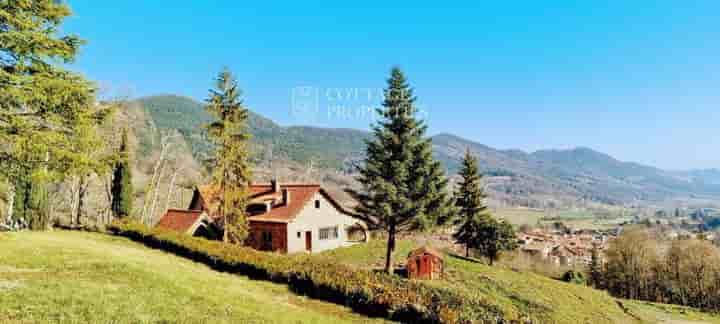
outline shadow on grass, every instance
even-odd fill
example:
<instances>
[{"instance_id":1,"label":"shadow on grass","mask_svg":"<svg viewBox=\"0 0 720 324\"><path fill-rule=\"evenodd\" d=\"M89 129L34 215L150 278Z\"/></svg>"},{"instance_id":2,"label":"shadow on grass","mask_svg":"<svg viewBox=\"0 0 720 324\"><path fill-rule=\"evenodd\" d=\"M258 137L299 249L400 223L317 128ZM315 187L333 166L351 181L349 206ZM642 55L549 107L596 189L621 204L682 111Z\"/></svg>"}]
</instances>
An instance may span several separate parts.
<instances>
[{"instance_id":1,"label":"shadow on grass","mask_svg":"<svg viewBox=\"0 0 720 324\"><path fill-rule=\"evenodd\" d=\"M471 258L467 257L452 253L450 253L447 255L451 258L473 263L477 264L481 264L486 265L486 263L474 258Z\"/></svg>"}]
</instances>

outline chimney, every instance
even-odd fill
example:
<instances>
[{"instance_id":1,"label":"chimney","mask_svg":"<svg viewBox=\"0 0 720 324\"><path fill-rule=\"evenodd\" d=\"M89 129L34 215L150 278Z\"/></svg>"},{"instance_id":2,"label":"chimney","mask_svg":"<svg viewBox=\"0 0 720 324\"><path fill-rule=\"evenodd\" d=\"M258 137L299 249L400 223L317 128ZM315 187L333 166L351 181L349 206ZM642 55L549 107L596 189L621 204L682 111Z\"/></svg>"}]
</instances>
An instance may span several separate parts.
<instances>
[{"instance_id":1,"label":"chimney","mask_svg":"<svg viewBox=\"0 0 720 324\"><path fill-rule=\"evenodd\" d=\"M272 179L274 180L271 180L271 185L273 194L274 193L279 193L280 191L280 186L277 180L276 179Z\"/></svg>"},{"instance_id":2,"label":"chimney","mask_svg":"<svg viewBox=\"0 0 720 324\"><path fill-rule=\"evenodd\" d=\"M287 188L282 190L283 197L283 201L285 205L289 205L291 201L291 194L290 192Z\"/></svg>"}]
</instances>

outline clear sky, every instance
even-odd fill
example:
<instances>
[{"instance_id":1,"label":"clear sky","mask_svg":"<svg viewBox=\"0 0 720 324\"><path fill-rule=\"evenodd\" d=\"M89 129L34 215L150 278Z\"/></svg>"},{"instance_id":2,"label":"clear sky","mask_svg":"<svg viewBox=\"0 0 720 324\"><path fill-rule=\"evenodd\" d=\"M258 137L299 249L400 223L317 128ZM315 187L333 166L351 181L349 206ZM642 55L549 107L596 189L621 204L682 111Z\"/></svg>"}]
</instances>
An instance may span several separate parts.
<instances>
[{"instance_id":1,"label":"clear sky","mask_svg":"<svg viewBox=\"0 0 720 324\"><path fill-rule=\"evenodd\" d=\"M245 102L251 109L284 125L305 124L327 127L368 128L373 116L363 112L380 103L380 91L393 64L403 68L415 90L432 134L449 132L498 148L536 149L587 146L622 159L671 169L720 168L720 1L485 1L461 2L383 1L239 1L235 0L177 1L108 1L70 0L76 15L65 24L65 31L79 34L89 42L73 67L113 93L136 96L169 93L204 99L213 77L225 65L237 74L245 93Z\"/></svg>"}]
</instances>

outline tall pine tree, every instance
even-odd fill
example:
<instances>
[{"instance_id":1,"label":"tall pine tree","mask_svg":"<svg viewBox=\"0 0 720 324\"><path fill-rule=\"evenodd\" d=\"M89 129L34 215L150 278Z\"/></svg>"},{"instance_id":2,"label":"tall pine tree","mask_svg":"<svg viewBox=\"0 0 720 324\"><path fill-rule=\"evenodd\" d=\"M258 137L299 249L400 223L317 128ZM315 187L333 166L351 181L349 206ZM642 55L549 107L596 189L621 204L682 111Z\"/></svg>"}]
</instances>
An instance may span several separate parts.
<instances>
[{"instance_id":1,"label":"tall pine tree","mask_svg":"<svg viewBox=\"0 0 720 324\"><path fill-rule=\"evenodd\" d=\"M429 229L448 220L453 210L446 191L447 182L441 164L432 158L432 143L425 135L426 127L423 121L417 119L416 99L400 68L393 68L388 83L382 108L376 111L382 119L373 127L374 139L367 142L365 164L357 167L358 178L363 190L347 190L359 202L356 211L373 228L384 230L388 235L385 270L389 273L394 273L393 255L396 245L396 235L401 232Z\"/></svg>"},{"instance_id":2,"label":"tall pine tree","mask_svg":"<svg viewBox=\"0 0 720 324\"><path fill-rule=\"evenodd\" d=\"M224 69L218 76L216 80L216 88L210 91L210 95L207 101L206 109L217 119L206 126L209 136L216 146L215 158L212 162L213 174L213 182L219 191L219 200L215 210L223 221L224 232L223 240L230 243L243 244L248 234L248 226L246 216L246 209L249 185L252 179L248 144L250 136L247 126L248 110L244 107L241 98L241 91L234 76L228 69Z\"/></svg>"},{"instance_id":3,"label":"tall pine tree","mask_svg":"<svg viewBox=\"0 0 720 324\"><path fill-rule=\"evenodd\" d=\"M21 188L9 190L20 195L13 201L25 201L17 206L25 210L18 211L30 220L31 227L39 229L46 227L48 218L46 213L44 188L50 180L64 178L66 167L85 157L74 154L72 144L79 135L79 126L94 118L94 86L81 76L64 69L64 64L71 63L75 58L82 42L78 37L71 35L61 35L59 31L63 20L71 14L70 10L63 2L54 0L39 0L35 1L0 1L0 144L0 178L5 178L13 187L19 184ZM37 195L37 199L27 197Z\"/></svg>"},{"instance_id":4,"label":"tall pine tree","mask_svg":"<svg viewBox=\"0 0 720 324\"><path fill-rule=\"evenodd\" d=\"M121 137L121 142L117 161L114 168L111 188L112 198L111 208L115 217L122 218L128 217L132 214L133 198L132 175L130 161L128 137L127 129L123 129Z\"/></svg>"},{"instance_id":5,"label":"tall pine tree","mask_svg":"<svg viewBox=\"0 0 720 324\"><path fill-rule=\"evenodd\" d=\"M477 236L483 224L491 220L491 216L485 203L486 195L483 188L482 175L479 170L477 158L468 149L465 154L459 174L463 180L457 187L455 195L455 203L458 208L458 217L455 221L458 226L453 236L457 243L465 245L467 258L469 254L470 249L478 248L478 243L479 239Z\"/></svg>"},{"instance_id":6,"label":"tall pine tree","mask_svg":"<svg viewBox=\"0 0 720 324\"><path fill-rule=\"evenodd\" d=\"M468 150L464 157L460 174L463 179L456 191L455 197L456 205L459 209L459 217L455 220L458 226L454 236L457 242L466 245L466 256L469 256L470 249L475 249L481 255L487 258L491 265L496 261L502 251L513 250L518 246L513 226L505 221L498 221L491 215L485 203L486 196L482 186L482 176L479 171L477 158Z\"/></svg>"}]
</instances>

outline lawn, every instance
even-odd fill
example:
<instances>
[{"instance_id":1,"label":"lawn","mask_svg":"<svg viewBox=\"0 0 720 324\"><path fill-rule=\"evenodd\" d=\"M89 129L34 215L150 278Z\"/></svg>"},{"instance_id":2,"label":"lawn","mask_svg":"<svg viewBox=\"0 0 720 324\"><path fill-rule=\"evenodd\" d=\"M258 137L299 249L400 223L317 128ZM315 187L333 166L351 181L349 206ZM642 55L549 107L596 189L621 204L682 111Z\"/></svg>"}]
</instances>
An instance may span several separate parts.
<instances>
[{"instance_id":1,"label":"lawn","mask_svg":"<svg viewBox=\"0 0 720 324\"><path fill-rule=\"evenodd\" d=\"M346 308L295 295L285 286L262 281L254 281L242 276L219 273L205 266L131 242L127 239L100 234L58 231L57 232L0 234L0 323L154 323L158 322L175 323L356 323L381 322L352 313Z\"/></svg>"},{"instance_id":2,"label":"lawn","mask_svg":"<svg viewBox=\"0 0 720 324\"><path fill-rule=\"evenodd\" d=\"M720 318L682 307L618 300L601 291L582 286L564 283L528 272L521 272L499 266L491 267L476 261L453 256L446 256L446 277L442 280L425 283L463 291L473 294L503 309L506 314L530 314L533 319L540 323L720 323ZM384 241L374 241L369 244L330 251L316 257L323 258L331 258L337 261L365 268L376 269L383 265L384 249ZM395 259L401 262L416 244L407 240L399 241Z\"/></svg>"}]
</instances>

